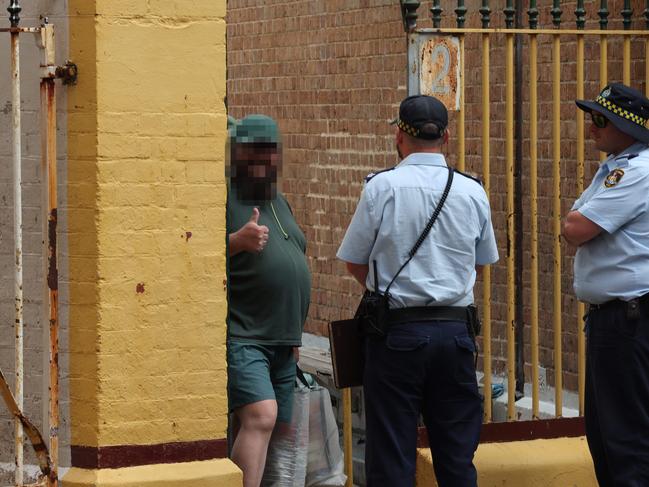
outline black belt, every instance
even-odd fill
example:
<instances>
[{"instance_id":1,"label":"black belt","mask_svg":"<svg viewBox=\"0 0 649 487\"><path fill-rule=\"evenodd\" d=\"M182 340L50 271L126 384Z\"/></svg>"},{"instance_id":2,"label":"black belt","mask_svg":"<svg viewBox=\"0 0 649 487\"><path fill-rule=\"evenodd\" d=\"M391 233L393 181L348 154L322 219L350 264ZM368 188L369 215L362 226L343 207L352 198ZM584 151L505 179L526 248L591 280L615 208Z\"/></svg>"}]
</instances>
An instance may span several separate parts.
<instances>
[{"instance_id":1,"label":"black belt","mask_svg":"<svg viewBox=\"0 0 649 487\"><path fill-rule=\"evenodd\" d=\"M388 319L391 324L424 321L457 321L468 322L469 316L466 307L438 306L436 307L414 307L390 309L388 315Z\"/></svg>"},{"instance_id":2,"label":"black belt","mask_svg":"<svg viewBox=\"0 0 649 487\"><path fill-rule=\"evenodd\" d=\"M595 313L606 310L610 310L616 313L624 313L627 320L638 320L644 313L645 317L649 311L649 294L642 295L643 296L626 301L618 299L611 300L600 304L591 304L588 313Z\"/></svg>"},{"instance_id":3,"label":"black belt","mask_svg":"<svg viewBox=\"0 0 649 487\"><path fill-rule=\"evenodd\" d=\"M649 305L649 293L634 299L628 301L624 301L620 299L615 299L599 304L590 304L589 309L593 311L619 307L626 307L636 305Z\"/></svg>"}]
</instances>

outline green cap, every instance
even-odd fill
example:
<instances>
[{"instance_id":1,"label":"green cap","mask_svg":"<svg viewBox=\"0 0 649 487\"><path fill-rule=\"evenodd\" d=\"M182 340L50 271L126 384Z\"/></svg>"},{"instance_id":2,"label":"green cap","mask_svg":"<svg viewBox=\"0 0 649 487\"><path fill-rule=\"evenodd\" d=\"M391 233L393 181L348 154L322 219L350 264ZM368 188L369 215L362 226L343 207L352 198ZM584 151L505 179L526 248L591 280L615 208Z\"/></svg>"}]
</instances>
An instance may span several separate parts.
<instances>
[{"instance_id":1,"label":"green cap","mask_svg":"<svg viewBox=\"0 0 649 487\"><path fill-rule=\"evenodd\" d=\"M277 124L272 118L265 115L257 114L249 115L238 121L231 127L232 141L237 144L248 143L278 143L280 138L279 130Z\"/></svg>"}]
</instances>

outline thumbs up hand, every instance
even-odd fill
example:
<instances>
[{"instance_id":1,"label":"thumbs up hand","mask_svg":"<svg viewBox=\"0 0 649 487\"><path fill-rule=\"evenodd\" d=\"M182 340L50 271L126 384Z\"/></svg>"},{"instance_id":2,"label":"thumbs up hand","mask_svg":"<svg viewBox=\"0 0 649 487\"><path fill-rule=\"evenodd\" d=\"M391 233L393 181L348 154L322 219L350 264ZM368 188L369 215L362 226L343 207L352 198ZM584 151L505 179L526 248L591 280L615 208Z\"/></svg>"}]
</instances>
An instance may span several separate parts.
<instances>
[{"instance_id":1,"label":"thumbs up hand","mask_svg":"<svg viewBox=\"0 0 649 487\"><path fill-rule=\"evenodd\" d=\"M268 241L269 230L267 226L258 224L260 214L259 209L255 207L248 222L237 231L230 235L229 239L230 245L230 255L234 255L242 251L254 253L258 253L262 251L266 245Z\"/></svg>"}]
</instances>

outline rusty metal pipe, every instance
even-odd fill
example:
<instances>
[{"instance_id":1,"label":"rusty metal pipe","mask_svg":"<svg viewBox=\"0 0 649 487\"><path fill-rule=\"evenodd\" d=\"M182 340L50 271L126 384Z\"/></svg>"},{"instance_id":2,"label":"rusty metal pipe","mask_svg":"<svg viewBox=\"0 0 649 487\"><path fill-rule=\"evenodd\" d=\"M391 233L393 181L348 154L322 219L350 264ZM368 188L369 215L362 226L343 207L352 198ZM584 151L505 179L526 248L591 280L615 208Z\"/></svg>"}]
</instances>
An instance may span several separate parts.
<instances>
[{"instance_id":1,"label":"rusty metal pipe","mask_svg":"<svg viewBox=\"0 0 649 487\"><path fill-rule=\"evenodd\" d=\"M59 337L58 304L57 230L57 179L56 136L55 57L54 33L53 26L44 24L41 30L40 45L43 57L41 63L41 100L43 119L41 135L42 143L41 170L44 180L47 180L47 186L43 192L44 200L43 207L46 212L44 223L44 258L47 295L46 300L46 308L49 326L48 340L49 348L49 385L48 404L49 450L52 467L47 480L48 487L58 487L59 375L59 358L58 341Z\"/></svg>"},{"instance_id":2,"label":"rusty metal pipe","mask_svg":"<svg viewBox=\"0 0 649 487\"><path fill-rule=\"evenodd\" d=\"M22 411L24 400L24 366L23 287L22 234L21 163L22 159L21 146L21 102L20 79L20 45L18 32L11 32L11 71L12 93L12 138L14 206L14 244L15 258L14 265L15 341L15 398L18 406ZM22 423L16 418L15 423L15 481L17 485L22 485L24 476L24 466L23 447L24 443ZM10 8L12 27L17 27L19 8L16 1L12 1Z\"/></svg>"}]
</instances>

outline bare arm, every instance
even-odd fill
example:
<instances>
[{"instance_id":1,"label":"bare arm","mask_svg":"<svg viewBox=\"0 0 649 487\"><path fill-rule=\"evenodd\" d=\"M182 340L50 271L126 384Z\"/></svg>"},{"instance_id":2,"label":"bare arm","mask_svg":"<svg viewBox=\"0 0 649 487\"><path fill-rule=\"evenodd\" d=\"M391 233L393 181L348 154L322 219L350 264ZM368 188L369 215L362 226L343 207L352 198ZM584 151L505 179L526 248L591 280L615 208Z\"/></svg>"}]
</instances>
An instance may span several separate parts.
<instances>
[{"instance_id":1,"label":"bare arm","mask_svg":"<svg viewBox=\"0 0 649 487\"><path fill-rule=\"evenodd\" d=\"M360 283L363 288L367 287L366 286L366 279L369 272L369 264L357 264L346 262L346 267L348 272L354 277L356 281Z\"/></svg>"},{"instance_id":2,"label":"bare arm","mask_svg":"<svg viewBox=\"0 0 649 487\"><path fill-rule=\"evenodd\" d=\"M579 246L591 240L601 233L604 230L599 226L584 216L579 211L575 210L568 213L562 224L562 236L568 243L575 246Z\"/></svg>"}]
</instances>

